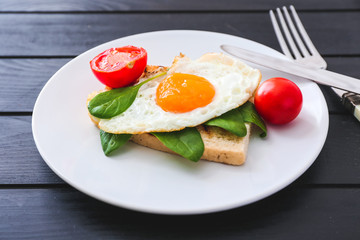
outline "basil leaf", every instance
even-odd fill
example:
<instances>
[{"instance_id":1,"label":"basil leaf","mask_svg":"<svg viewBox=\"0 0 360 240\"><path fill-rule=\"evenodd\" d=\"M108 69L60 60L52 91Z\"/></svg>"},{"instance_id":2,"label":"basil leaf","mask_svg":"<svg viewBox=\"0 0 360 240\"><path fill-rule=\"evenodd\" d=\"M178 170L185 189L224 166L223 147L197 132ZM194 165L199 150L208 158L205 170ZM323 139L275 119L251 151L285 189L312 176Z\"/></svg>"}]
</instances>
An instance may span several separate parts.
<instances>
[{"instance_id":1,"label":"basil leaf","mask_svg":"<svg viewBox=\"0 0 360 240\"><path fill-rule=\"evenodd\" d=\"M103 151L107 157L111 152L112 152L117 149L123 145L129 140L132 135L130 134L114 134L106 132L102 130L100 130L100 135L101 143Z\"/></svg>"},{"instance_id":2,"label":"basil leaf","mask_svg":"<svg viewBox=\"0 0 360 240\"><path fill-rule=\"evenodd\" d=\"M167 147L182 156L190 160L195 162L199 161L204 151L204 144L202 140L201 136L198 130L194 127L190 127L179 131L171 132L165 132L151 133L158 139Z\"/></svg>"},{"instance_id":3,"label":"basil leaf","mask_svg":"<svg viewBox=\"0 0 360 240\"><path fill-rule=\"evenodd\" d=\"M136 85L129 87L119 88L104 92L97 95L90 101L88 105L88 109L91 115L102 119L106 119L111 118L120 114L128 109L134 101L141 86L146 83L156 78L166 74L166 72L163 72Z\"/></svg>"},{"instance_id":4,"label":"basil leaf","mask_svg":"<svg viewBox=\"0 0 360 240\"><path fill-rule=\"evenodd\" d=\"M254 124L258 126L262 131L263 132L259 135L262 137L266 137L267 133L267 129L265 124L261 117L258 114L255 108L254 104L248 101L237 109L242 114L244 122L249 122Z\"/></svg>"},{"instance_id":5,"label":"basil leaf","mask_svg":"<svg viewBox=\"0 0 360 240\"><path fill-rule=\"evenodd\" d=\"M206 122L205 125L212 126L216 126L224 129L236 135L237 136L242 137L246 136L247 132L247 131L241 112L238 111L238 109L234 109L221 115Z\"/></svg>"}]
</instances>

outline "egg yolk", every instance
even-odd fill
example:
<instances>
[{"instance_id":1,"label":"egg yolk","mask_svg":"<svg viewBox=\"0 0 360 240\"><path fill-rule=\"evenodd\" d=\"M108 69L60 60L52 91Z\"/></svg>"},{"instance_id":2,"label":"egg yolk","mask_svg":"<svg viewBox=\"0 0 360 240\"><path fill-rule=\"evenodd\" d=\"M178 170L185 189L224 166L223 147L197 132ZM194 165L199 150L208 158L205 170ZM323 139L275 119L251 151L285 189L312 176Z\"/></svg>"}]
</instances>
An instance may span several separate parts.
<instances>
[{"instance_id":1,"label":"egg yolk","mask_svg":"<svg viewBox=\"0 0 360 240\"><path fill-rule=\"evenodd\" d=\"M156 92L156 99L157 105L161 107L165 111L175 113L183 113L191 111L197 108L206 106L211 102L215 94L215 89L213 85L207 80L205 78L190 74L174 73L165 78L159 85Z\"/></svg>"}]
</instances>

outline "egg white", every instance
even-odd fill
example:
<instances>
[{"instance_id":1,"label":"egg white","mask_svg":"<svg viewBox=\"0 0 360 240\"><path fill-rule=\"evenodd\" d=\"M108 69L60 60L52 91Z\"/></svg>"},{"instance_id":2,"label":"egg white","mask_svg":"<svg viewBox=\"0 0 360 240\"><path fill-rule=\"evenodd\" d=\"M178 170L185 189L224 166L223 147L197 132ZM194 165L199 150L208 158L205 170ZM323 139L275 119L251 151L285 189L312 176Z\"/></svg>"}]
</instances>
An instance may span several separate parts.
<instances>
[{"instance_id":1,"label":"egg white","mask_svg":"<svg viewBox=\"0 0 360 240\"><path fill-rule=\"evenodd\" d=\"M207 53L195 61L183 55L176 57L166 76L159 77L145 84L141 87L135 100L131 106L123 113L110 119L100 119L98 124L99 128L107 132L119 134L124 133L133 134L137 134L149 132L167 132L180 130L186 127L196 126L233 109L245 103L254 93L261 79L261 74L259 70L254 69L240 61L229 56L219 53ZM167 75L174 73L180 73L193 74L207 79L215 87L215 95L211 103L203 107L184 113L178 113L166 112L156 104L156 91L159 84ZM139 81L144 81L147 79L142 79Z\"/></svg>"}]
</instances>

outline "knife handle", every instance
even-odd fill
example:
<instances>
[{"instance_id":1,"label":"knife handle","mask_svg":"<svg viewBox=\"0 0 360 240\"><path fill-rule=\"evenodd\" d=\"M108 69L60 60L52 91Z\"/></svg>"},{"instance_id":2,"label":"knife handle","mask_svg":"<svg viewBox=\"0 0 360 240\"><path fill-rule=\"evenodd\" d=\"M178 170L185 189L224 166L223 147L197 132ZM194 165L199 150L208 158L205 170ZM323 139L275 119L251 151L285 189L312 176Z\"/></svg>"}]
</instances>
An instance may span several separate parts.
<instances>
[{"instance_id":1,"label":"knife handle","mask_svg":"<svg viewBox=\"0 0 360 240\"><path fill-rule=\"evenodd\" d=\"M360 122L360 95L358 94L353 93L349 92L347 92L342 95L342 99L341 101L342 103L348 111L349 110Z\"/></svg>"}]
</instances>

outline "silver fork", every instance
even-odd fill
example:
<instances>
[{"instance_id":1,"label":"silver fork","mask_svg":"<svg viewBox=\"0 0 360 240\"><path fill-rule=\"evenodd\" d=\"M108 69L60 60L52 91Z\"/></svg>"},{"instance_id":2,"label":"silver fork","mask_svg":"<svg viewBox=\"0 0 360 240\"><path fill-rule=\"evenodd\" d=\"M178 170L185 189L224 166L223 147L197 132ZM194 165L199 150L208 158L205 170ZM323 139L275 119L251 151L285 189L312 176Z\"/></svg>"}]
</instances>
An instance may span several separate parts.
<instances>
[{"instance_id":1,"label":"silver fork","mask_svg":"<svg viewBox=\"0 0 360 240\"><path fill-rule=\"evenodd\" d=\"M290 8L292 17L290 15L286 7L283 7L281 12L280 8L277 8L276 11L281 27L286 38L286 41L280 28L274 12L270 9L270 17L278 40L283 53L290 59L305 66L314 67L322 69L326 69L327 65L326 61L322 57L314 46L303 25L294 7L291 4ZM332 88L341 98L342 103L360 122L360 95L343 91L338 89ZM292 19L294 19L295 25Z\"/></svg>"}]
</instances>

